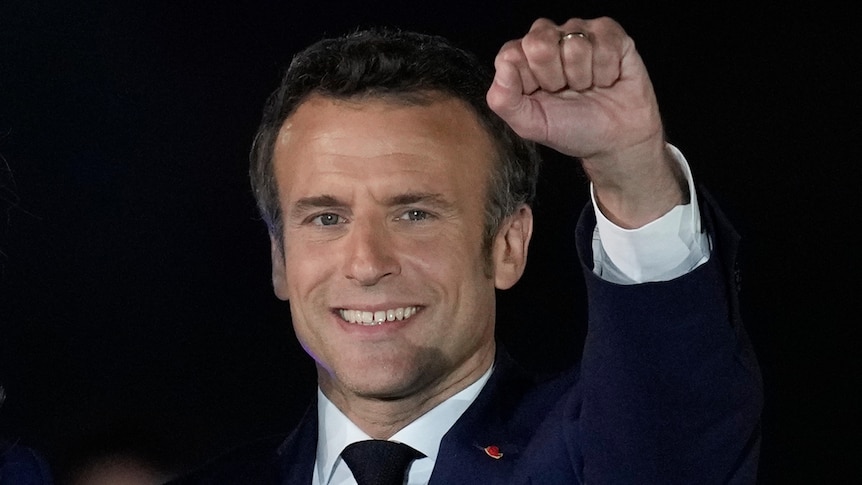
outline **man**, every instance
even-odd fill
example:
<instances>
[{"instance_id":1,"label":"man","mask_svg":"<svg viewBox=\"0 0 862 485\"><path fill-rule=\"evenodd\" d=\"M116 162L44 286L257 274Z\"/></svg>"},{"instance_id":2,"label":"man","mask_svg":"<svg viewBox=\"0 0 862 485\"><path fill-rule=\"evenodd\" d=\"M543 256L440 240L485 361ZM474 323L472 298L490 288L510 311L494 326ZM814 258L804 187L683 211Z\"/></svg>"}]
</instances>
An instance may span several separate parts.
<instances>
[{"instance_id":1,"label":"man","mask_svg":"<svg viewBox=\"0 0 862 485\"><path fill-rule=\"evenodd\" d=\"M40 454L31 448L8 442L0 441L0 485L49 485L53 483L52 473L48 464Z\"/></svg>"},{"instance_id":2,"label":"man","mask_svg":"<svg viewBox=\"0 0 862 485\"><path fill-rule=\"evenodd\" d=\"M357 483L358 467L371 458L352 459L352 443L373 439L405 443L416 451L407 458L406 483L754 483L756 475L761 397L759 373L739 320L732 278L736 237L708 201L698 199L683 155L665 142L659 111L647 72L631 40L616 21L572 19L560 25L539 18L524 38L506 43L496 58L493 81L473 58L438 38L398 32L364 32L319 42L297 56L267 106L252 152L252 183L271 236L274 290L278 297L290 301L295 334L318 366L319 400L289 438L238 451L187 477L182 483L262 483L329 484ZM576 231L589 297L589 330L580 368L544 382L520 370L494 340L495 290L514 286L524 270L532 231L531 203L539 165L532 142L539 142L580 160L591 181L593 204L582 212Z\"/></svg>"},{"instance_id":3,"label":"man","mask_svg":"<svg viewBox=\"0 0 862 485\"><path fill-rule=\"evenodd\" d=\"M14 442L10 442L0 439L0 485L49 485L53 483L53 479L50 467L41 454L33 449ZM5 388L0 385L0 409L6 398Z\"/></svg>"}]
</instances>

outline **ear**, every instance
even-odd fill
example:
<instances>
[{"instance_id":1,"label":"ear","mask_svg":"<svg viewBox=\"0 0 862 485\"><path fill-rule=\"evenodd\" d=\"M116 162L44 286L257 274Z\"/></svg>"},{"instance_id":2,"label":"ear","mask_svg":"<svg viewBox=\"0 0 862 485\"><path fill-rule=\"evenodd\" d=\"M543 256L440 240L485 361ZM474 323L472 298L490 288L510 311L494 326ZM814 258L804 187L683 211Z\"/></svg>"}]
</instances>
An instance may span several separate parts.
<instances>
[{"instance_id":1,"label":"ear","mask_svg":"<svg viewBox=\"0 0 862 485\"><path fill-rule=\"evenodd\" d=\"M287 286L284 251L283 245L270 235L271 248L272 282L275 295L280 299L286 301L288 300Z\"/></svg>"},{"instance_id":2,"label":"ear","mask_svg":"<svg viewBox=\"0 0 862 485\"><path fill-rule=\"evenodd\" d=\"M510 288L519 280L525 270L529 243L531 239L533 227L533 215L530 207L526 205L521 205L514 214L506 218L499 229L494 241L492 257L493 257L495 270L494 275L496 288L503 290Z\"/></svg>"}]
</instances>

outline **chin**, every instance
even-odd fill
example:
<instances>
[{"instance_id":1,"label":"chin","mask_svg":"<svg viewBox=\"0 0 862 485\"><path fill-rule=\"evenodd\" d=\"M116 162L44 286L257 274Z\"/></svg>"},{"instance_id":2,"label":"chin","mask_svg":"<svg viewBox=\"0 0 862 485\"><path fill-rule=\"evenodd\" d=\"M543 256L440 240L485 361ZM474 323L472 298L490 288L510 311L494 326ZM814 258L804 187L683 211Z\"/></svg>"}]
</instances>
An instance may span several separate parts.
<instances>
[{"instance_id":1,"label":"chin","mask_svg":"<svg viewBox=\"0 0 862 485\"><path fill-rule=\"evenodd\" d=\"M392 400L410 396L431 388L436 380L450 368L439 349L390 349L374 352L366 350L347 355L343 354L333 366L322 366L328 369L332 385L339 387L354 395L368 398Z\"/></svg>"},{"instance_id":2,"label":"chin","mask_svg":"<svg viewBox=\"0 0 862 485\"><path fill-rule=\"evenodd\" d=\"M393 372L385 367L378 369L370 375L357 376L346 383L348 388L352 389L356 395L370 398L391 400L406 397L423 387L422 375L415 372Z\"/></svg>"},{"instance_id":3,"label":"chin","mask_svg":"<svg viewBox=\"0 0 862 485\"><path fill-rule=\"evenodd\" d=\"M370 370L359 375L345 375L341 381L346 388L351 390L353 394L366 398L384 400L396 400L408 397L421 392L430 386L432 373L428 371L427 366L421 366L411 361L411 363L387 364L383 365L378 361L374 363L365 363L375 367L361 367Z\"/></svg>"}]
</instances>

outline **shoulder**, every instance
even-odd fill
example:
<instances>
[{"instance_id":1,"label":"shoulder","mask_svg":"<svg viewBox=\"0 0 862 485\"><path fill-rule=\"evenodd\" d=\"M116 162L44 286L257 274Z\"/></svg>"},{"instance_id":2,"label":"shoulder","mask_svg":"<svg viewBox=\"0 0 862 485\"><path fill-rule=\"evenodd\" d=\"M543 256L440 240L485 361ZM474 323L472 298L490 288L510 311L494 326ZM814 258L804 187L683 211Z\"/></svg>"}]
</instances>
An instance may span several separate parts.
<instances>
[{"instance_id":1,"label":"shoulder","mask_svg":"<svg viewBox=\"0 0 862 485\"><path fill-rule=\"evenodd\" d=\"M498 348L495 370L485 387L468 410L459 421L458 425L468 424L473 429L478 424L478 428L501 429L510 436L528 437L534 435L539 424L551 418L554 410L562 407L577 407L579 374L578 366L562 371L550 373L533 371L524 367L509 355L501 343Z\"/></svg>"},{"instance_id":2,"label":"shoulder","mask_svg":"<svg viewBox=\"0 0 862 485\"><path fill-rule=\"evenodd\" d=\"M164 485L238 485L242 484L257 485L292 483L310 483L312 479L313 467L316 455L317 425L316 403L312 402L297 426L289 435L277 434L255 440L221 455L200 467Z\"/></svg>"},{"instance_id":3,"label":"shoulder","mask_svg":"<svg viewBox=\"0 0 862 485\"><path fill-rule=\"evenodd\" d=\"M49 466L42 455L31 448L19 445L15 443L0 442L0 485L51 485L53 481Z\"/></svg>"},{"instance_id":4,"label":"shoulder","mask_svg":"<svg viewBox=\"0 0 862 485\"><path fill-rule=\"evenodd\" d=\"M229 484L257 484L278 483L280 475L280 467L278 459L278 449L284 440L284 436L271 436L243 445L221 455L216 458L170 482L165 485L206 485Z\"/></svg>"}]
</instances>

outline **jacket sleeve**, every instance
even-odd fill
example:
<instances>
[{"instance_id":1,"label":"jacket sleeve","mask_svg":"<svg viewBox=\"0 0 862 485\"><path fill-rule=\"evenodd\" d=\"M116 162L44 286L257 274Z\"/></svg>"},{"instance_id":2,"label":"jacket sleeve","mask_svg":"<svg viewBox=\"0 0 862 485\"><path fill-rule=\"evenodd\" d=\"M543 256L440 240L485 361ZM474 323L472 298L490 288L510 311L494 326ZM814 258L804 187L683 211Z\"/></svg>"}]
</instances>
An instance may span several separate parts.
<instances>
[{"instance_id":1,"label":"jacket sleeve","mask_svg":"<svg viewBox=\"0 0 862 485\"><path fill-rule=\"evenodd\" d=\"M578 250L586 280L589 306L589 324L581 367L582 400L579 421L583 465L582 476L586 483L710 484L714 483L755 484L760 440L760 419L763 398L760 372L739 313L737 257L739 238L709 196L701 189L700 206L706 230L710 231L714 245L710 260L693 271L671 281L622 286L604 281L592 272L591 236L596 221L591 205L582 212L577 231Z\"/></svg>"}]
</instances>

